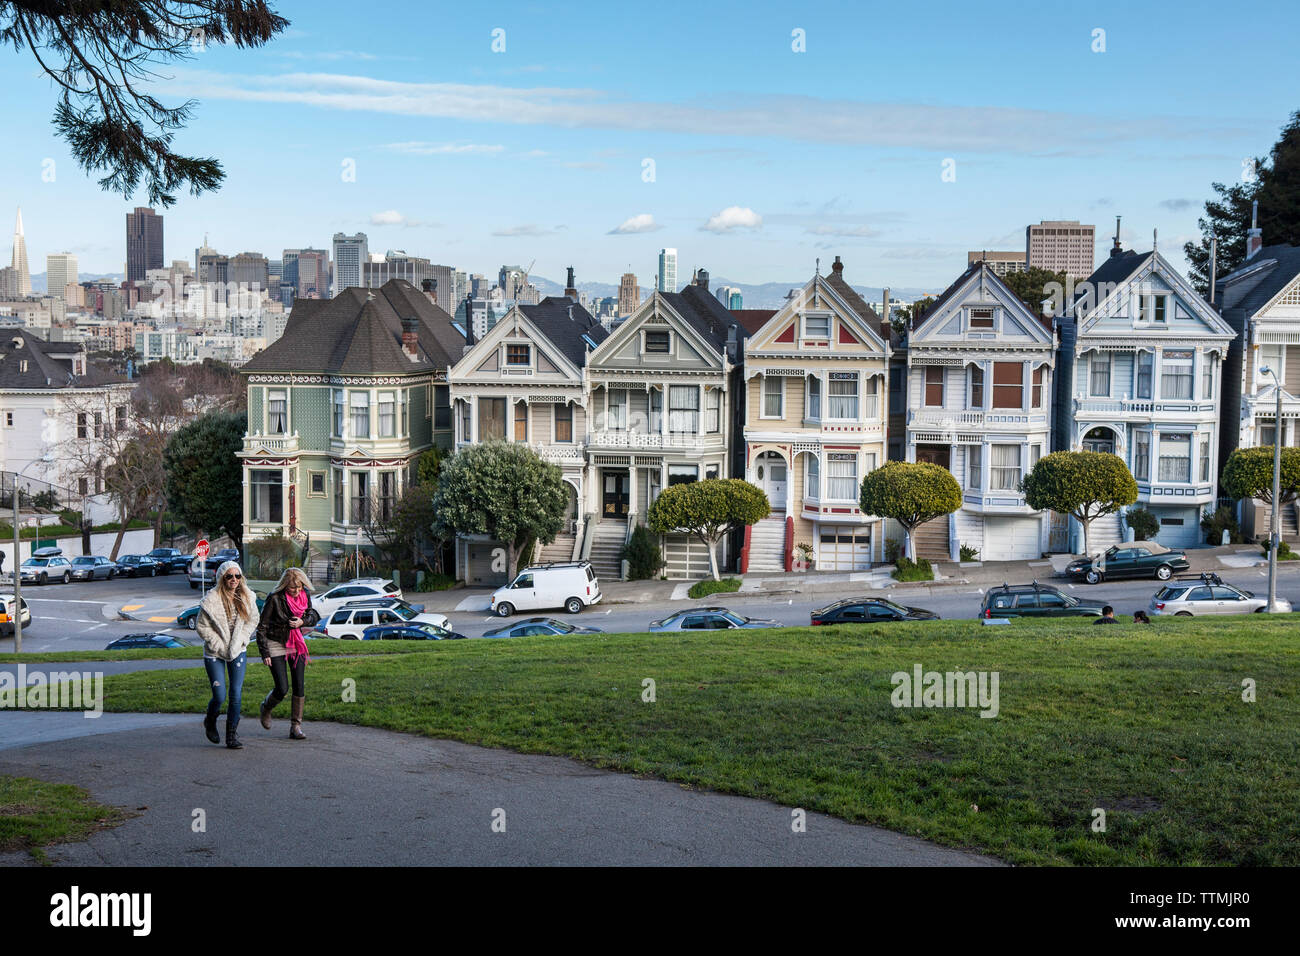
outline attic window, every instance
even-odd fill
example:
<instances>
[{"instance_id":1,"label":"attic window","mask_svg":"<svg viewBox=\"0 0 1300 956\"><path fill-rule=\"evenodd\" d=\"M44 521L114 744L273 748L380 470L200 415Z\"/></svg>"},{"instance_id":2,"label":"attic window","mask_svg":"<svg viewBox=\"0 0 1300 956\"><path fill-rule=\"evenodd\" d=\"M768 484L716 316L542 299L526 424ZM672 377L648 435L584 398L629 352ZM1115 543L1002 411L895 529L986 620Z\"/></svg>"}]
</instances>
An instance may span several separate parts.
<instances>
[{"instance_id":1,"label":"attic window","mask_svg":"<svg viewBox=\"0 0 1300 956\"><path fill-rule=\"evenodd\" d=\"M645 334L645 352L650 353L667 354L670 350L670 333L667 331L647 331Z\"/></svg>"},{"instance_id":2,"label":"attic window","mask_svg":"<svg viewBox=\"0 0 1300 956\"><path fill-rule=\"evenodd\" d=\"M991 308L970 308L970 327L990 329L994 328L993 309Z\"/></svg>"},{"instance_id":3,"label":"attic window","mask_svg":"<svg viewBox=\"0 0 1300 956\"><path fill-rule=\"evenodd\" d=\"M831 320L829 315L822 315L818 316L810 315L804 318L804 337L810 339L830 339L830 326Z\"/></svg>"},{"instance_id":4,"label":"attic window","mask_svg":"<svg viewBox=\"0 0 1300 956\"><path fill-rule=\"evenodd\" d=\"M512 366L528 366L531 364L530 355L530 346L521 344L508 344L506 347L506 364Z\"/></svg>"}]
</instances>

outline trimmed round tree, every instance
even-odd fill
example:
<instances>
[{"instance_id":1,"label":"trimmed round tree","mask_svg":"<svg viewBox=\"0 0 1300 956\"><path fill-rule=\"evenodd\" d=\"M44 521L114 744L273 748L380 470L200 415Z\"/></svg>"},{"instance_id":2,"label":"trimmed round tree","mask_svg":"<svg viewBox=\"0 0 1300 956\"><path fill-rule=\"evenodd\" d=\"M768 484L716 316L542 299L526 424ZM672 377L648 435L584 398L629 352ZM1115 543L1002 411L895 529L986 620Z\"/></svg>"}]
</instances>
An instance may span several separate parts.
<instances>
[{"instance_id":1,"label":"trimmed round tree","mask_svg":"<svg viewBox=\"0 0 1300 956\"><path fill-rule=\"evenodd\" d=\"M466 447L441 463L433 504L437 529L447 529L462 534L485 534L506 544L509 580L517 575L520 552L530 539L551 543L562 529L568 500L560 467L545 461L524 444L500 441L491 441Z\"/></svg>"},{"instance_id":2,"label":"trimmed round tree","mask_svg":"<svg viewBox=\"0 0 1300 956\"><path fill-rule=\"evenodd\" d=\"M1260 500L1272 507L1274 446L1262 446L1251 448L1238 448L1231 452L1224 467L1220 484L1223 491L1234 498L1241 499L1251 498ZM1300 448L1283 447L1280 456L1280 505L1291 504L1300 496Z\"/></svg>"},{"instance_id":3,"label":"trimmed round tree","mask_svg":"<svg viewBox=\"0 0 1300 956\"><path fill-rule=\"evenodd\" d=\"M1135 479L1121 458L1111 453L1082 451L1061 451L1042 457L1023 481L1026 502L1031 508L1068 514L1078 520L1083 530L1083 554L1089 554L1088 538L1090 525L1097 518L1117 512L1120 508L1136 502L1138 491Z\"/></svg>"},{"instance_id":4,"label":"trimmed round tree","mask_svg":"<svg viewBox=\"0 0 1300 956\"><path fill-rule=\"evenodd\" d=\"M647 516L647 526L655 533L685 532L693 535L703 542L708 549L713 580L719 580L716 552L717 543L732 529L753 524L769 515L770 509L768 499L761 489L741 479L707 479L700 481L671 485L658 495Z\"/></svg>"},{"instance_id":5,"label":"trimmed round tree","mask_svg":"<svg viewBox=\"0 0 1300 956\"><path fill-rule=\"evenodd\" d=\"M893 518L904 528L906 535L905 556L915 561L914 531L921 524L956 511L962 504L962 490L951 473L936 464L891 461L869 473L863 478L860 494L860 507L864 514Z\"/></svg>"}]
</instances>

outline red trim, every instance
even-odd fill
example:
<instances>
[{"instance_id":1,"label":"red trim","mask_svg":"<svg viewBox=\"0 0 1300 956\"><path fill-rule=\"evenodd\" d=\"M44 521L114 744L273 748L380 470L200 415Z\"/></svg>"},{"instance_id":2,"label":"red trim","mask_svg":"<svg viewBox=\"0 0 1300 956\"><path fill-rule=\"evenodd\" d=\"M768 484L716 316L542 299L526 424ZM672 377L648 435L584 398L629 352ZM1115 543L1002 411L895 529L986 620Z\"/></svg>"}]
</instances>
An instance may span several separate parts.
<instances>
[{"instance_id":1,"label":"red trim","mask_svg":"<svg viewBox=\"0 0 1300 956\"><path fill-rule=\"evenodd\" d=\"M748 571L750 555L752 529L752 525L745 525L744 538L741 554L740 569L742 575Z\"/></svg>"},{"instance_id":2,"label":"red trim","mask_svg":"<svg viewBox=\"0 0 1300 956\"><path fill-rule=\"evenodd\" d=\"M850 509L846 508L831 508L829 513L838 514L846 514L850 513Z\"/></svg>"},{"instance_id":3,"label":"red trim","mask_svg":"<svg viewBox=\"0 0 1300 956\"><path fill-rule=\"evenodd\" d=\"M793 571L793 549L794 525L793 516L787 516L785 520L784 568L788 572Z\"/></svg>"},{"instance_id":4,"label":"red trim","mask_svg":"<svg viewBox=\"0 0 1300 956\"><path fill-rule=\"evenodd\" d=\"M841 344L862 344L860 340L850 331L843 322L839 322L838 341Z\"/></svg>"},{"instance_id":5,"label":"red trim","mask_svg":"<svg viewBox=\"0 0 1300 956\"><path fill-rule=\"evenodd\" d=\"M794 339L794 325L792 324L773 341L777 343L793 343Z\"/></svg>"}]
</instances>

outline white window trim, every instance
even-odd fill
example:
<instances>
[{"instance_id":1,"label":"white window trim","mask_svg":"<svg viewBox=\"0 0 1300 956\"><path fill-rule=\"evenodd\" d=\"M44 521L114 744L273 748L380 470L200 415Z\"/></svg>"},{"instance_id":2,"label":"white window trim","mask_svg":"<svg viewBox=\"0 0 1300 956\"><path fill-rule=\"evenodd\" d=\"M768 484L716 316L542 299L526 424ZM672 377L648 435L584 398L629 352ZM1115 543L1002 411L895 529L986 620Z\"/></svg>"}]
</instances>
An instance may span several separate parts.
<instances>
[{"instance_id":1,"label":"white window trim","mask_svg":"<svg viewBox=\"0 0 1300 956\"><path fill-rule=\"evenodd\" d=\"M327 498L329 485L327 472L325 470L311 469L307 469L307 496L311 498ZM318 493L311 490L312 486L312 478L316 475L320 475L322 479L322 491Z\"/></svg>"},{"instance_id":2,"label":"white window trim","mask_svg":"<svg viewBox=\"0 0 1300 956\"><path fill-rule=\"evenodd\" d=\"M801 341L812 342L831 342L833 335L833 313L829 312L803 313L800 320ZM827 330L825 336L810 334L808 327L808 322L810 318L820 320L825 318Z\"/></svg>"},{"instance_id":3,"label":"white window trim","mask_svg":"<svg viewBox=\"0 0 1300 956\"><path fill-rule=\"evenodd\" d=\"M965 332L970 333L990 334L988 333L1001 334L1001 325L1002 309L996 305L967 305L962 310L962 315ZM977 309L984 309L989 308L992 313L992 325L987 327L975 327L972 323L972 310Z\"/></svg>"},{"instance_id":4,"label":"white window trim","mask_svg":"<svg viewBox=\"0 0 1300 956\"><path fill-rule=\"evenodd\" d=\"M785 416L785 379L779 376L771 376L764 374L761 378L760 409L760 419L769 420L782 420ZM768 385L770 381L780 382L779 397L780 410L775 414L767 414Z\"/></svg>"},{"instance_id":5,"label":"white window trim","mask_svg":"<svg viewBox=\"0 0 1300 956\"><path fill-rule=\"evenodd\" d=\"M674 353L674 343L672 330L667 328L651 327L643 326L640 330L640 352L643 357L653 360L672 360ZM668 336L668 347L666 351L661 351L650 352L647 347L648 333L662 333Z\"/></svg>"},{"instance_id":6,"label":"white window trim","mask_svg":"<svg viewBox=\"0 0 1300 956\"><path fill-rule=\"evenodd\" d=\"M536 351L531 340L504 340L501 347L500 368L505 369L535 369L535 363ZM521 346L528 349L528 363L510 363L508 359L510 346Z\"/></svg>"}]
</instances>

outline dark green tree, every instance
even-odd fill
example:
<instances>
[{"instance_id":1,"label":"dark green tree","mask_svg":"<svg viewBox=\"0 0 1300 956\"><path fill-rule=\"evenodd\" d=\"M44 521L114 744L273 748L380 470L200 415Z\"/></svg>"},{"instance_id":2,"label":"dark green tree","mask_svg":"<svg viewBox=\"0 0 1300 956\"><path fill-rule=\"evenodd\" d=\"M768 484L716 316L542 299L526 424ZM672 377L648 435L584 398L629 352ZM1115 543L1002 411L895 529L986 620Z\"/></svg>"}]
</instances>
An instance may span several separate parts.
<instances>
[{"instance_id":1,"label":"dark green tree","mask_svg":"<svg viewBox=\"0 0 1300 956\"><path fill-rule=\"evenodd\" d=\"M180 428L167 443L163 456L168 504L173 514L192 530L213 533L224 532L230 536L236 547L242 547L243 507L242 495L243 473L242 464L237 455L242 448L247 422L243 412L221 412L208 413Z\"/></svg>"},{"instance_id":2,"label":"dark green tree","mask_svg":"<svg viewBox=\"0 0 1300 956\"><path fill-rule=\"evenodd\" d=\"M1051 313L1057 313L1063 305L1063 291L1066 287L1067 277L1066 272L1054 272L1040 268L1034 267L1021 271L1011 272L1002 277L1003 281L1020 300L1035 314L1043 314L1043 300L1053 300L1049 308Z\"/></svg>"},{"instance_id":3,"label":"dark green tree","mask_svg":"<svg viewBox=\"0 0 1300 956\"><path fill-rule=\"evenodd\" d=\"M1138 488L1134 478L1121 458L1110 453L1061 451L1044 456L1022 481L1026 502L1031 508L1041 511L1051 510L1073 516L1082 525L1084 541L1083 554L1089 554L1088 536L1091 523L1098 518L1113 513L1137 500Z\"/></svg>"},{"instance_id":4,"label":"dark green tree","mask_svg":"<svg viewBox=\"0 0 1300 956\"><path fill-rule=\"evenodd\" d=\"M1273 502L1273 468L1274 446L1261 446L1250 448L1237 448L1231 452L1224 466L1220 483L1223 492L1236 499L1257 499L1271 506ZM1280 505L1286 505L1296 501L1300 493L1300 448L1283 447L1280 457Z\"/></svg>"},{"instance_id":5,"label":"dark green tree","mask_svg":"<svg viewBox=\"0 0 1300 956\"><path fill-rule=\"evenodd\" d=\"M905 557L915 561L914 530L923 523L953 512L962 506L962 491L953 475L945 469L935 464L891 461L867 474L862 481L860 493L860 506L864 514L894 518L906 531Z\"/></svg>"},{"instance_id":6,"label":"dark green tree","mask_svg":"<svg viewBox=\"0 0 1300 956\"><path fill-rule=\"evenodd\" d=\"M741 479L708 479L699 481L671 485L659 494L647 515L647 525L652 532L663 534L677 531L695 535L708 549L713 580L719 580L716 552L717 545L731 529L753 524L770 514L770 504L761 489Z\"/></svg>"}]
</instances>

